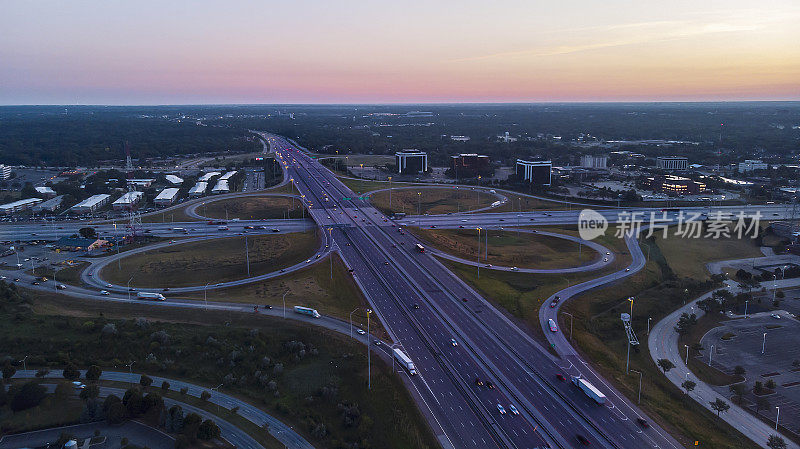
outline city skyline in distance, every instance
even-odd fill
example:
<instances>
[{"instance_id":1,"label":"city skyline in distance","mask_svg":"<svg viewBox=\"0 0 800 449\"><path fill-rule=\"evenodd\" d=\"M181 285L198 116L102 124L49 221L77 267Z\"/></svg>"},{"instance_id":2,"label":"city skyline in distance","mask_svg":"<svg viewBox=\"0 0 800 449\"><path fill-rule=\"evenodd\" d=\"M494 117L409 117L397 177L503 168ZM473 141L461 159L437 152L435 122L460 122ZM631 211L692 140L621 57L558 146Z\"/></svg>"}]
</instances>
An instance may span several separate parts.
<instances>
[{"instance_id":1,"label":"city skyline in distance","mask_svg":"<svg viewBox=\"0 0 800 449\"><path fill-rule=\"evenodd\" d=\"M745 1L695 3L688 1L595 4L584 0L544 6L512 1L497 2L374 4L346 1L333 4L311 1L300 4L259 4L237 0L221 5L210 2L126 3L45 1L33 3L13 0L4 4L5 13L0 19L0 104L313 104L523 102L608 102L800 100L800 29L795 25L800 17L800 5L788 0L774 0L755 5Z\"/></svg>"}]
</instances>

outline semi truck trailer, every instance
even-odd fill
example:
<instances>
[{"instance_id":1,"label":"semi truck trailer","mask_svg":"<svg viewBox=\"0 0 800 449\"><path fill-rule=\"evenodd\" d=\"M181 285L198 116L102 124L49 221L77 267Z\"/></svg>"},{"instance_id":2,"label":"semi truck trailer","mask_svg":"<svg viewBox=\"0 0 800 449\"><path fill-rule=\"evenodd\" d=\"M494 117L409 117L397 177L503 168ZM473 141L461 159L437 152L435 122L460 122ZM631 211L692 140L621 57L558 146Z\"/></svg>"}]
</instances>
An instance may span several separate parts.
<instances>
[{"instance_id":1,"label":"semi truck trailer","mask_svg":"<svg viewBox=\"0 0 800 449\"><path fill-rule=\"evenodd\" d=\"M410 375L416 375L416 369L414 364L411 360L403 351L398 348L393 348L393 355L396 360L401 365L408 371Z\"/></svg>"},{"instance_id":2,"label":"semi truck trailer","mask_svg":"<svg viewBox=\"0 0 800 449\"><path fill-rule=\"evenodd\" d=\"M588 381L584 379L579 376L572 376L571 379L572 383L582 390L583 392L598 404L603 405L606 401L606 396Z\"/></svg>"}]
</instances>

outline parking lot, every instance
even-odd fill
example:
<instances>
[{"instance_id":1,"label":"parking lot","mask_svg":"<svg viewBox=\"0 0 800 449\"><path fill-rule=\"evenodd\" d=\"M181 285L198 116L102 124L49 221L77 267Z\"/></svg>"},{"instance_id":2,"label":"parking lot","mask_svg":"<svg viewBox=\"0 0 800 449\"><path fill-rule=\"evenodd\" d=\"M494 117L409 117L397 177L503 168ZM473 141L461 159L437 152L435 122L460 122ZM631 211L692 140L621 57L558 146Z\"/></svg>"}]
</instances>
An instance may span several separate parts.
<instances>
[{"instance_id":1,"label":"parking lot","mask_svg":"<svg viewBox=\"0 0 800 449\"><path fill-rule=\"evenodd\" d=\"M702 357L704 363L708 363L708 352L713 344L712 366L732 375L736 366L741 366L746 370L745 379L748 393L744 397L745 404L753 408L756 398L752 391L755 382L759 381L765 384L771 379L776 383L775 392L761 396L769 400L769 407L759 412L769 419L774 421L777 413L776 407L780 407L780 424L799 434L800 432L800 367L793 366L794 361L800 361L800 323L785 311L776 311L780 318L771 317L773 312L766 312L744 318L727 321L720 326L711 330L702 338L701 343L705 349ZM791 299L783 300L784 304L800 312L800 300L796 299L800 292L794 291ZM723 397L732 397L727 386L715 387Z\"/></svg>"}]
</instances>

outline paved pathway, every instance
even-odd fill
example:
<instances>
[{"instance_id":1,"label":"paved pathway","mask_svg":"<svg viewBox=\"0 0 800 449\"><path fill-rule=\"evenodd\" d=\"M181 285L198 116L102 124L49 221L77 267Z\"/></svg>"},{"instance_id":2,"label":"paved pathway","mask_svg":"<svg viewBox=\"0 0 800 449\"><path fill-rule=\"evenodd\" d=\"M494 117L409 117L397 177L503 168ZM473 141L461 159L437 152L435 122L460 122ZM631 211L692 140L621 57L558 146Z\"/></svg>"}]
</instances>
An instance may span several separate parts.
<instances>
[{"instance_id":1,"label":"paved pathway","mask_svg":"<svg viewBox=\"0 0 800 449\"><path fill-rule=\"evenodd\" d=\"M713 292L708 292L676 310L654 325L648 339L648 346L651 357L655 363L658 359L669 359L676 367L666 373L666 377L679 388L686 379L696 382L696 389L689 395L707 409L711 410L710 402L720 398L729 403L730 409L721 415L722 419L760 446L766 448L767 437L778 433L773 427L759 420L746 410L731 402L689 371L678 347L678 334L674 331L674 327L682 313L695 313L699 318L705 313L697 307L696 303L711 296ZM777 288L787 288L800 286L800 278L789 279L776 281ZM761 265L771 264L777 260L784 260L783 256L755 258L756 264ZM716 262L708 265L711 272L718 272L727 263L723 262ZM785 436L781 435L786 442L789 449L796 449L800 447ZM735 293L739 290L734 281L727 281L729 290Z\"/></svg>"},{"instance_id":2,"label":"paved pathway","mask_svg":"<svg viewBox=\"0 0 800 449\"><path fill-rule=\"evenodd\" d=\"M174 439L165 433L135 421L128 421L120 425L109 425L104 421L91 423L53 428L23 433L7 435L0 438L0 449L9 449L41 447L51 443L58 439L63 431L73 435L79 440L93 437L95 430L100 431L100 435L107 438L105 443L89 446L93 448L115 448L120 447L121 438L128 438L130 443L142 447L148 447L152 449L174 449Z\"/></svg>"}]
</instances>

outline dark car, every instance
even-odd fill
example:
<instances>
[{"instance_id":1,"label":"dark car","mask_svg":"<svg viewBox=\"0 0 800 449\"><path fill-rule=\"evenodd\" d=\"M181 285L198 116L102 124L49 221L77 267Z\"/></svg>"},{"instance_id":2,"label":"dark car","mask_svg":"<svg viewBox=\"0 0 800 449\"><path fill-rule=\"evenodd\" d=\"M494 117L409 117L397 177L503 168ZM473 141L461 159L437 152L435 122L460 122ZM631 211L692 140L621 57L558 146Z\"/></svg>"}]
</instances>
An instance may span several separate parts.
<instances>
[{"instance_id":1,"label":"dark car","mask_svg":"<svg viewBox=\"0 0 800 449\"><path fill-rule=\"evenodd\" d=\"M272 305L266 304L265 303L264 308L268 309L272 309Z\"/></svg>"},{"instance_id":2,"label":"dark car","mask_svg":"<svg viewBox=\"0 0 800 449\"><path fill-rule=\"evenodd\" d=\"M478 386L483 386L484 384L484 383L481 379L477 378L475 380L475 384Z\"/></svg>"},{"instance_id":3,"label":"dark car","mask_svg":"<svg viewBox=\"0 0 800 449\"><path fill-rule=\"evenodd\" d=\"M585 437L581 435L576 435L577 440L583 445L585 446L589 446L590 445L590 441Z\"/></svg>"},{"instance_id":4,"label":"dark car","mask_svg":"<svg viewBox=\"0 0 800 449\"><path fill-rule=\"evenodd\" d=\"M414 304L413 307L414 309L418 309L420 308L418 304Z\"/></svg>"},{"instance_id":5,"label":"dark car","mask_svg":"<svg viewBox=\"0 0 800 449\"><path fill-rule=\"evenodd\" d=\"M649 428L649 424L645 419L641 418L637 418L636 421L641 427L645 428Z\"/></svg>"},{"instance_id":6,"label":"dark car","mask_svg":"<svg viewBox=\"0 0 800 449\"><path fill-rule=\"evenodd\" d=\"M495 388L494 384L490 381L485 381L486 385L489 389L493 389Z\"/></svg>"},{"instance_id":7,"label":"dark car","mask_svg":"<svg viewBox=\"0 0 800 449\"><path fill-rule=\"evenodd\" d=\"M561 381L565 381L566 380L564 375L563 375L559 373L560 374L556 374L556 378Z\"/></svg>"},{"instance_id":8,"label":"dark car","mask_svg":"<svg viewBox=\"0 0 800 449\"><path fill-rule=\"evenodd\" d=\"M462 299L463 302L467 302L469 300L466 298L462 298Z\"/></svg>"}]
</instances>

